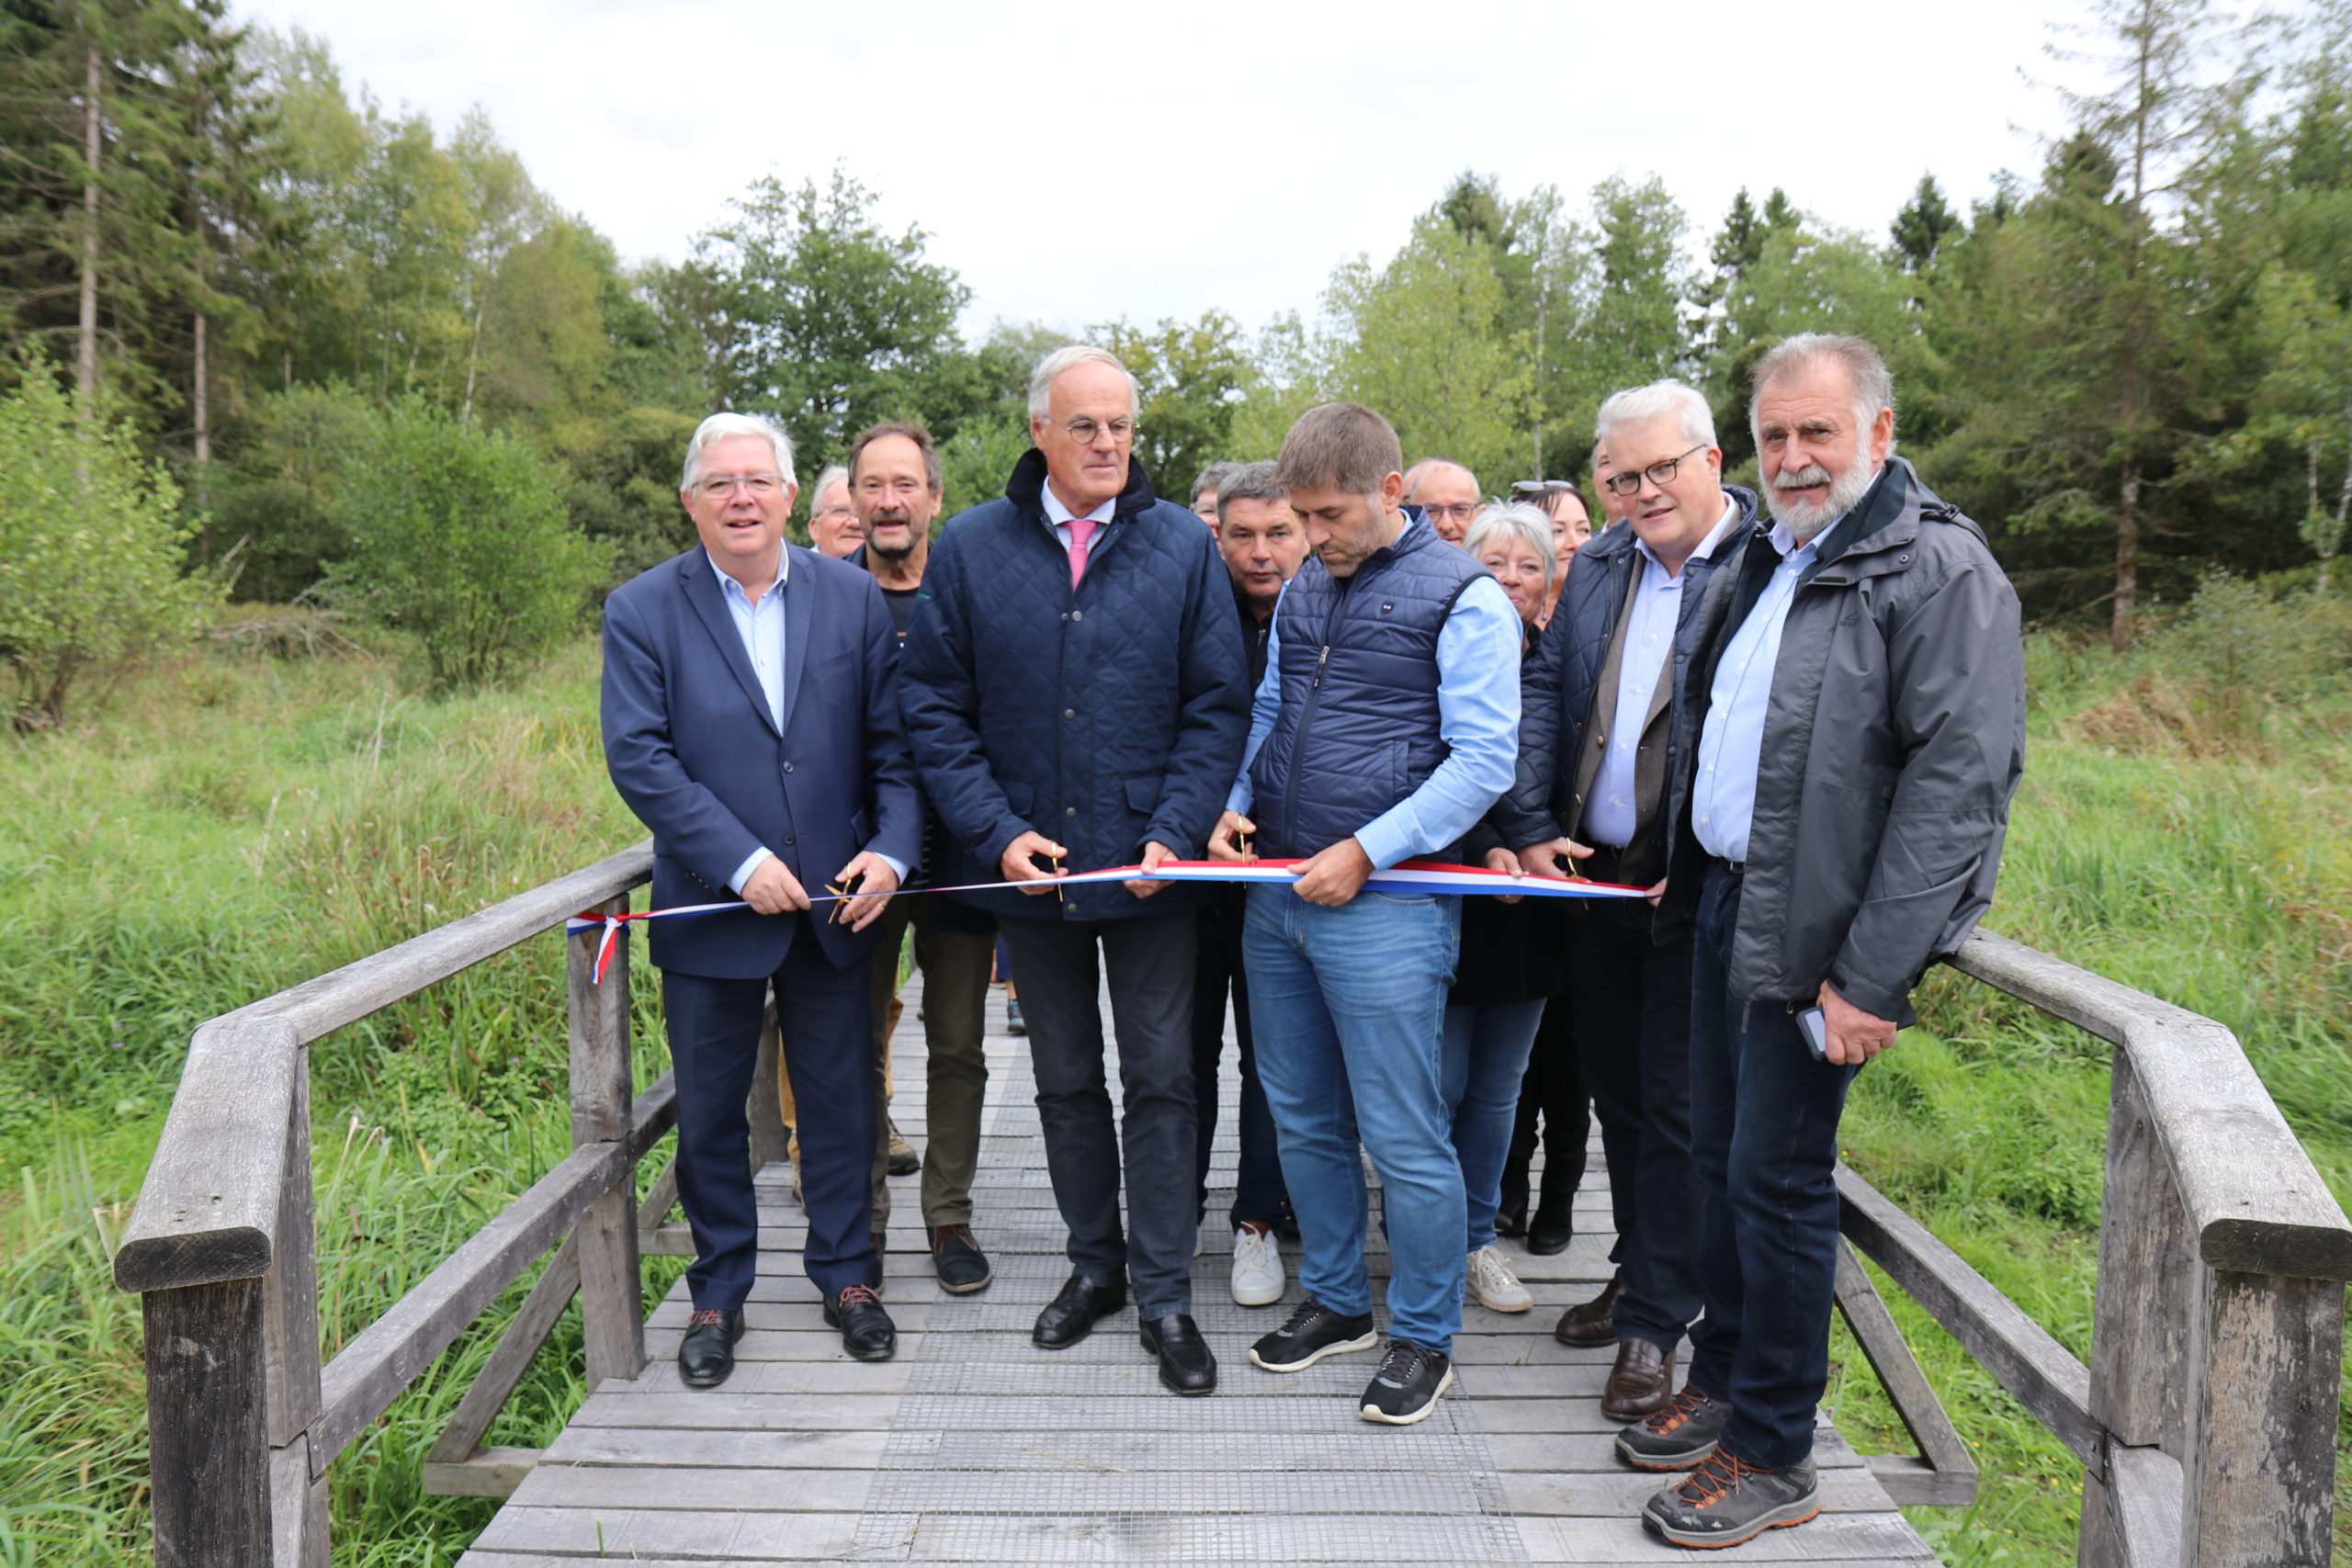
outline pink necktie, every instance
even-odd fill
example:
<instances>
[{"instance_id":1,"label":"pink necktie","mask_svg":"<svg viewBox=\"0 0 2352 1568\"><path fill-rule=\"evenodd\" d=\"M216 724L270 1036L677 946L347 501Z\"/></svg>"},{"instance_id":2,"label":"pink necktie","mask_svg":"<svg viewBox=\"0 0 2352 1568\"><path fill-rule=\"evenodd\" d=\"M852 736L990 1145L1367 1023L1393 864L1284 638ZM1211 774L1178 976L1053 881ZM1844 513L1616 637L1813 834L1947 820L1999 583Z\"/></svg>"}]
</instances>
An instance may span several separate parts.
<instances>
[{"instance_id":1,"label":"pink necktie","mask_svg":"<svg viewBox=\"0 0 2352 1568\"><path fill-rule=\"evenodd\" d=\"M1088 563L1090 539L1100 525L1095 519L1074 517L1068 524L1071 537L1069 558L1073 591L1077 588Z\"/></svg>"}]
</instances>

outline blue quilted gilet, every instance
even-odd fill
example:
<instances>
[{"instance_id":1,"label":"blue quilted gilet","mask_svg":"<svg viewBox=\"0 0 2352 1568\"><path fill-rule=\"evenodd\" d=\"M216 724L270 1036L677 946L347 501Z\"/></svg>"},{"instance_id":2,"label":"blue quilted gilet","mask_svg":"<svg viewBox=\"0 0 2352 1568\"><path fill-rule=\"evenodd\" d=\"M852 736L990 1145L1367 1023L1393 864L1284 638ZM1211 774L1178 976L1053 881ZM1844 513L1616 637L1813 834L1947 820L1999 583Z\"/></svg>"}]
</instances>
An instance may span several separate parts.
<instances>
[{"instance_id":1,"label":"blue quilted gilet","mask_svg":"<svg viewBox=\"0 0 2352 1568\"><path fill-rule=\"evenodd\" d=\"M1261 832L1260 852L1275 857L1304 857L1349 837L1413 794L1449 755L1439 723L1437 639L1457 597L1485 572L1468 555L1439 537L1417 507L1408 507L1408 525L1396 543L1376 552L1347 581L1335 581L1312 556L1284 592L1278 613L1281 706L1277 720L1252 761L1253 819ZM1431 858L1457 859L1455 847Z\"/></svg>"}]
</instances>

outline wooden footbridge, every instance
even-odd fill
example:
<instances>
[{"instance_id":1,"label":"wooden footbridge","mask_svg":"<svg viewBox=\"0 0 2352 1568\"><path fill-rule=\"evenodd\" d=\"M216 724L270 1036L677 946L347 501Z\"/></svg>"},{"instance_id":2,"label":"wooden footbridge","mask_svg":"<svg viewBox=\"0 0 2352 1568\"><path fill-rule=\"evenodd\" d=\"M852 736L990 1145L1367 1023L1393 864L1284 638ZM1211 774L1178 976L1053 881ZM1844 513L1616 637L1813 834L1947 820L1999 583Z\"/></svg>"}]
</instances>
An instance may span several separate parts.
<instances>
[{"instance_id":1,"label":"wooden footbridge","mask_svg":"<svg viewBox=\"0 0 2352 1568\"><path fill-rule=\"evenodd\" d=\"M1283 1378L1250 1367L1245 1348L1281 1312L1231 1305L1216 1177L1194 1311L1221 1363L1220 1391L1204 1401L1166 1396L1124 1313L1069 1352L1035 1351L1026 1331L1066 1273L1024 1052L991 1005L990 1076L975 1223L998 1278L975 1298L938 1292L923 1249L913 1181L896 1183L885 1299L901 1330L897 1359L867 1365L845 1358L797 1264L800 1232L775 1123L772 1063L753 1090L764 1246L736 1373L718 1391L685 1390L673 1361L687 1306L678 1291L641 1322L641 1257L685 1249L666 1170L639 1203L635 1173L672 1119L669 1081L629 1083L627 948L602 988L585 981L591 938L571 939L570 1065L575 1150L322 1367L319 1352L306 1046L327 1033L599 906L620 909L650 866L643 846L202 1025L116 1267L119 1284L143 1293L158 1568L325 1568L330 1533L324 1477L334 1458L534 1263L551 1258L425 1462L431 1488L507 1499L463 1561L467 1568L548 1568L572 1562L1657 1562L1682 1555L1643 1533L1634 1516L1656 1481L1619 1468L1597 1400L1610 1356L1559 1347L1548 1325L1607 1279L1608 1204L1597 1150L1569 1251L1549 1259L1511 1253L1538 1305L1519 1317L1467 1308L1457 1389L1418 1427L1374 1428L1352 1414L1370 1361L1350 1357ZM1962 970L2115 1043L2093 1357L2087 1367L1890 1201L1842 1171L1847 1235L2084 1462L2083 1564L2196 1567L2329 1562L2341 1342L2352 1229L2222 1027L1988 934L1960 955ZM1860 1458L1824 1427L1824 1517L1738 1549L1748 1559L1856 1565L1935 1561L1894 1505L1969 1502L1975 1470L1862 1270L1847 1259L1838 1303L1909 1427L1919 1454ZM547 1450L482 1450L480 1439L574 1293L582 1302L590 1396ZM895 1044L898 1120L919 1140L922 1036L911 1005ZM1230 1170L1230 1109L1221 1122L1219 1169Z\"/></svg>"}]
</instances>

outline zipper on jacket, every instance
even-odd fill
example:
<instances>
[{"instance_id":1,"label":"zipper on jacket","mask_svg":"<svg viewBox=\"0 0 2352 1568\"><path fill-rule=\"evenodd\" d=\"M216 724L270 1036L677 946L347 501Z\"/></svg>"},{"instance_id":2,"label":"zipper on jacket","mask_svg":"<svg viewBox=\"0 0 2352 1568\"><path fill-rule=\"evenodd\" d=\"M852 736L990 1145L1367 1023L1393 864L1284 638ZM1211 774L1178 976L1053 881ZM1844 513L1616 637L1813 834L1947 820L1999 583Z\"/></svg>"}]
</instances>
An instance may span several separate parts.
<instances>
[{"instance_id":1,"label":"zipper on jacket","mask_svg":"<svg viewBox=\"0 0 2352 1568\"><path fill-rule=\"evenodd\" d=\"M1299 762L1304 754L1307 728L1317 705L1320 680L1331 650L1340 619L1347 605L1356 576L1336 581L1333 603L1323 627L1323 639L1306 701L1293 736L1290 774L1284 795L1283 825L1286 835L1295 833L1295 809L1298 792Z\"/></svg>"}]
</instances>

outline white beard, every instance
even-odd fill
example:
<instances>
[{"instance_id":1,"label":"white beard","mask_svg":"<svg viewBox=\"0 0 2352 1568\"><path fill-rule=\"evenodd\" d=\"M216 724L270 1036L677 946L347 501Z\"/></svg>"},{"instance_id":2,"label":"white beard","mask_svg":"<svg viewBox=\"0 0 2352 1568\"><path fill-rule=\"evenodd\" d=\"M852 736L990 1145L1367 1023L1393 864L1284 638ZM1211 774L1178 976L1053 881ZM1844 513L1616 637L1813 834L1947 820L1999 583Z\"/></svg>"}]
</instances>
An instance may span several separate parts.
<instances>
[{"instance_id":1,"label":"white beard","mask_svg":"<svg viewBox=\"0 0 2352 1568\"><path fill-rule=\"evenodd\" d=\"M1877 469L1859 452L1850 470L1833 476L1817 463L1780 475L1778 481L1764 484L1766 506L1771 516L1802 538L1813 539L1853 509L1877 477ZM1783 495L1779 487L1783 483L1803 487L1826 481L1830 482L1829 495L1818 505Z\"/></svg>"}]
</instances>

